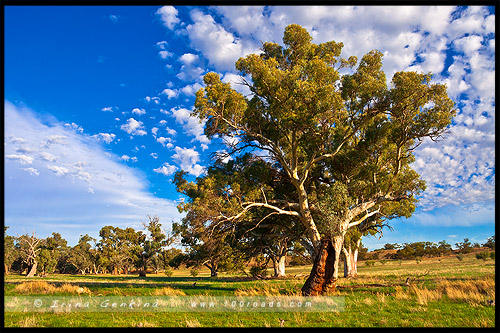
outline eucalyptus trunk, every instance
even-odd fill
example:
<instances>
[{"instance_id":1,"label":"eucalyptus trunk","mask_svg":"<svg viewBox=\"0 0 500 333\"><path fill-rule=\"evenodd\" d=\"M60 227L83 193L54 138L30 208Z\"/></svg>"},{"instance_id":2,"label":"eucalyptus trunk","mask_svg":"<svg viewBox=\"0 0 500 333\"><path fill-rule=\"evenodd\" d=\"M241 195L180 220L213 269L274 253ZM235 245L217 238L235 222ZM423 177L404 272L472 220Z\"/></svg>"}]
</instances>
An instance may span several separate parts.
<instances>
[{"instance_id":1,"label":"eucalyptus trunk","mask_svg":"<svg viewBox=\"0 0 500 333\"><path fill-rule=\"evenodd\" d=\"M35 260L34 263L28 268L28 272L26 276L27 277L34 277L36 273L37 269L37 263Z\"/></svg>"},{"instance_id":2,"label":"eucalyptus trunk","mask_svg":"<svg viewBox=\"0 0 500 333\"><path fill-rule=\"evenodd\" d=\"M343 247L343 252L345 257L344 270L344 277L356 277L358 276L357 269L357 264L359 249L360 240L358 240L354 249L351 246L347 247Z\"/></svg>"},{"instance_id":3,"label":"eucalyptus trunk","mask_svg":"<svg viewBox=\"0 0 500 333\"><path fill-rule=\"evenodd\" d=\"M274 276L277 277L284 277L286 276L285 271L285 264L286 256L284 255L277 255L279 256L274 256L273 259Z\"/></svg>"},{"instance_id":4,"label":"eucalyptus trunk","mask_svg":"<svg viewBox=\"0 0 500 333\"><path fill-rule=\"evenodd\" d=\"M338 278L340 259L344 238L344 233L329 237L325 236L321 239L320 247L316 252L316 254L311 272L302 289L302 294L305 296L315 296L325 294L334 290L336 286Z\"/></svg>"}]
</instances>

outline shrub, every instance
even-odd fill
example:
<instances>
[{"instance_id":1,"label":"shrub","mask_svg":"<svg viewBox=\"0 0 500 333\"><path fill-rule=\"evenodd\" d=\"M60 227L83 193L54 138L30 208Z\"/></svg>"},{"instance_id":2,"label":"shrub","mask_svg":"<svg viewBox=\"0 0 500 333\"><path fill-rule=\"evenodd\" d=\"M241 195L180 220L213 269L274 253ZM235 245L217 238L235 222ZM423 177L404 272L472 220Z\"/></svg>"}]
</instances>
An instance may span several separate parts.
<instances>
[{"instance_id":1,"label":"shrub","mask_svg":"<svg viewBox=\"0 0 500 333\"><path fill-rule=\"evenodd\" d=\"M252 266L249 271L251 276L253 277L260 276L266 276L267 274L267 267L259 266Z\"/></svg>"},{"instance_id":2,"label":"shrub","mask_svg":"<svg viewBox=\"0 0 500 333\"><path fill-rule=\"evenodd\" d=\"M164 270L164 274L168 277L171 277L173 274L173 272L171 268L169 267Z\"/></svg>"},{"instance_id":3,"label":"shrub","mask_svg":"<svg viewBox=\"0 0 500 333\"><path fill-rule=\"evenodd\" d=\"M490 253L487 251L483 251L485 252L476 253L476 259L481 259L485 261L490 257Z\"/></svg>"},{"instance_id":4,"label":"shrub","mask_svg":"<svg viewBox=\"0 0 500 333\"><path fill-rule=\"evenodd\" d=\"M375 261L371 260L367 260L366 262L365 260L365 266L370 267L370 266L374 266L375 265Z\"/></svg>"},{"instance_id":5,"label":"shrub","mask_svg":"<svg viewBox=\"0 0 500 333\"><path fill-rule=\"evenodd\" d=\"M387 262L387 260L383 259L379 261L381 262L380 263L383 265L385 265Z\"/></svg>"},{"instance_id":6,"label":"shrub","mask_svg":"<svg viewBox=\"0 0 500 333\"><path fill-rule=\"evenodd\" d=\"M190 271L190 275L194 277L195 277L199 274L199 270L195 268L192 268Z\"/></svg>"},{"instance_id":7,"label":"shrub","mask_svg":"<svg viewBox=\"0 0 500 333\"><path fill-rule=\"evenodd\" d=\"M416 263L418 264L422 261L422 257L418 256L415 258Z\"/></svg>"},{"instance_id":8,"label":"shrub","mask_svg":"<svg viewBox=\"0 0 500 333\"><path fill-rule=\"evenodd\" d=\"M465 256L461 253L458 253L460 254L456 254L458 255L456 256L459 261L462 261L464 257Z\"/></svg>"},{"instance_id":9,"label":"shrub","mask_svg":"<svg viewBox=\"0 0 500 333\"><path fill-rule=\"evenodd\" d=\"M495 260L495 251L494 251L490 253L490 258L494 260Z\"/></svg>"}]
</instances>

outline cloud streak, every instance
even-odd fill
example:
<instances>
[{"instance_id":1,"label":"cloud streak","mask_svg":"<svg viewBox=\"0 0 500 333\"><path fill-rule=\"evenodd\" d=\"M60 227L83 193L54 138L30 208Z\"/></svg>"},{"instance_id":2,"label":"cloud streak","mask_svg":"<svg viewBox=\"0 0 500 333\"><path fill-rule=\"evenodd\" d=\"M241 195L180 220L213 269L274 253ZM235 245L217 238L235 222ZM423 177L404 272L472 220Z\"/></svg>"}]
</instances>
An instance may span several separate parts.
<instances>
[{"instance_id":1,"label":"cloud streak","mask_svg":"<svg viewBox=\"0 0 500 333\"><path fill-rule=\"evenodd\" d=\"M11 227L11 233L21 234L35 229L41 237L49 236L57 224L57 231L64 235L70 243L76 243L80 234L88 233L95 236L98 230L105 225L141 227L141 221L145 220L147 215L158 215L167 228L171 221L180 219L174 201L158 198L149 193L145 175L120 163L120 159L106 151L93 137L69 130L60 123L45 124L41 122L33 111L17 107L6 101L5 106L6 168L5 191L5 224ZM11 153L21 145L31 148L32 152L24 158L7 156L20 156ZM57 158L51 161L42 158L43 154L50 154ZM31 162L29 167L22 163L27 159Z\"/></svg>"}]
</instances>

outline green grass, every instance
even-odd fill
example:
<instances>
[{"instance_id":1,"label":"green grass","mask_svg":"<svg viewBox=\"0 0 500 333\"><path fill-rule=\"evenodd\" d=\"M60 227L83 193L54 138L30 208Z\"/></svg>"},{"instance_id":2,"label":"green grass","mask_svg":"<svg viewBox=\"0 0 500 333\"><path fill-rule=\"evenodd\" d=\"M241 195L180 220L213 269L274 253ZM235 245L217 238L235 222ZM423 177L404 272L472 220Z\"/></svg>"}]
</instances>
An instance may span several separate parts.
<instances>
[{"instance_id":1,"label":"green grass","mask_svg":"<svg viewBox=\"0 0 500 333\"><path fill-rule=\"evenodd\" d=\"M279 313L268 312L264 313L241 312L237 313L190 312L148 313L135 312L119 313L22 313L6 312L4 326L9 327L249 327L280 327L280 317L286 327L495 327L495 306L487 305L486 300L495 299L494 288L495 260L476 260L474 254L468 254L461 262L453 256L443 258L424 260L418 264L414 261L389 261L383 266L378 260L373 267L365 267L362 261L358 265L359 277L352 279L340 279L334 295L345 296L345 312ZM143 278L131 275L114 276L110 275L87 276L69 275L50 275L45 278L27 278L17 275L5 276L4 292L6 296L22 295L14 287L25 281L46 281L56 286L66 283L87 287L95 295L109 296L115 295L151 296L157 288L169 287L181 290L187 295L201 295L230 296L247 291L275 292L284 295L298 295L311 266L287 268L288 279L250 280L233 275L222 274L216 278L210 278L208 271L202 270L196 278L191 277L188 270L175 270L173 276L168 277L163 274L149 275ZM403 285L408 276L412 277L411 286ZM304 275L293 278L297 274Z\"/></svg>"}]
</instances>

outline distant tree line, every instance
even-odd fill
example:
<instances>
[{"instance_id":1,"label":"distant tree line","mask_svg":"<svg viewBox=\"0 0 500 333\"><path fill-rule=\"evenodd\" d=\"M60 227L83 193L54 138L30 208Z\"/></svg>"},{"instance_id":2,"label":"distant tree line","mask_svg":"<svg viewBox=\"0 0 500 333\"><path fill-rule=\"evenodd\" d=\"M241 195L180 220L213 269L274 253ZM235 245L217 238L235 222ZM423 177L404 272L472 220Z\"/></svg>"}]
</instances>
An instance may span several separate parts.
<instances>
[{"instance_id":1,"label":"distant tree line","mask_svg":"<svg viewBox=\"0 0 500 333\"><path fill-rule=\"evenodd\" d=\"M87 235L80 236L78 243L72 247L67 245L67 241L58 233L54 232L51 236L44 239L37 237L36 232L15 237L6 234L8 227L4 227L4 273L16 272L26 274L26 276L43 275L54 273L71 274L88 274L109 273L114 274L136 272L140 275L145 276L147 270L158 272L170 267L170 261L183 251L175 248L166 248L173 243L173 238L163 231L158 217L148 216L149 222L144 224L144 230L137 231L132 228L122 228L111 226L104 226L99 233L99 240Z\"/></svg>"},{"instance_id":2,"label":"distant tree line","mask_svg":"<svg viewBox=\"0 0 500 333\"><path fill-rule=\"evenodd\" d=\"M471 252L475 249L486 247L493 250L495 249L495 236L491 236L484 244L475 243L471 243L467 237L461 242L455 244L456 249L454 251L451 245L444 240L437 243L426 241L399 244L397 243L386 243L383 248L374 250L373 254L364 256L363 259L379 259L379 253L383 250L398 250L395 252L387 253L385 256L386 259L397 259L406 260L427 257L437 257L451 254L452 252L460 254L466 254Z\"/></svg>"}]
</instances>

